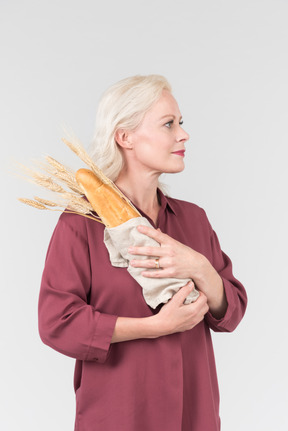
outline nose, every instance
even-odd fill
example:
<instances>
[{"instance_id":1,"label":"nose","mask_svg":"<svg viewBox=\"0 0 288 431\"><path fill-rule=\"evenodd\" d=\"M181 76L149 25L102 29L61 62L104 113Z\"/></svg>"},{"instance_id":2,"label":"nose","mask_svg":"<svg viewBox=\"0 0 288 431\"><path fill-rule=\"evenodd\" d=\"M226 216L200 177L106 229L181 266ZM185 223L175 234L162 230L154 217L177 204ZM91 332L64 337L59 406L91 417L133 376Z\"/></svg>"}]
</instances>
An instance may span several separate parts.
<instances>
[{"instance_id":1,"label":"nose","mask_svg":"<svg viewBox=\"0 0 288 431\"><path fill-rule=\"evenodd\" d=\"M177 141L180 142L182 142L180 141L186 142L189 138L190 137L188 133L180 126L179 128L178 137Z\"/></svg>"}]
</instances>

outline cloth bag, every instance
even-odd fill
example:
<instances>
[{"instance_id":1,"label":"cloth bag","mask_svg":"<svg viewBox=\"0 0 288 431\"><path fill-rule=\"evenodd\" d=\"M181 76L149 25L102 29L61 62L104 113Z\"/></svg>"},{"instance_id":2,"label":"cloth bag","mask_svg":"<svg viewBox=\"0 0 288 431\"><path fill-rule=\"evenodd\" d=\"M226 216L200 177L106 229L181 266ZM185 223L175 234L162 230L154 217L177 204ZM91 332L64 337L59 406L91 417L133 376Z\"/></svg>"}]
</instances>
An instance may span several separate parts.
<instances>
[{"instance_id":1,"label":"cloth bag","mask_svg":"<svg viewBox=\"0 0 288 431\"><path fill-rule=\"evenodd\" d=\"M191 279L163 278L148 278L141 275L143 268L137 268L130 266L130 261L134 257L127 252L130 245L160 247L160 244L148 236L141 233L137 230L137 226L142 225L153 227L145 217L137 217L131 219L124 223L116 227L110 228L105 228L104 233L104 242L109 253L111 264L116 267L126 267L131 276L141 285L144 298L147 304L154 309L160 304L165 303L182 287ZM185 303L186 304L196 301L200 293L195 288L187 297ZM147 259L147 256L137 256L137 259ZM149 271L155 271L155 269L149 269Z\"/></svg>"}]
</instances>

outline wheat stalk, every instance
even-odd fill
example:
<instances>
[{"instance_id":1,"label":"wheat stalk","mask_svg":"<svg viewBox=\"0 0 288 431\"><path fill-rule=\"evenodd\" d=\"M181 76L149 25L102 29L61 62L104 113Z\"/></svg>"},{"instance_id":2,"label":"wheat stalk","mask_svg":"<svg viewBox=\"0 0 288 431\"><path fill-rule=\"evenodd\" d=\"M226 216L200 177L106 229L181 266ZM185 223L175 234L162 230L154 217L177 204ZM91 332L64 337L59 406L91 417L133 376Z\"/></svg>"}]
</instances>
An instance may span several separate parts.
<instances>
[{"instance_id":1,"label":"wheat stalk","mask_svg":"<svg viewBox=\"0 0 288 431\"><path fill-rule=\"evenodd\" d=\"M65 205L60 203L56 203L42 198L35 197L35 200L24 198L18 198L19 201L34 208L42 210L58 211L75 214L80 215L98 222L103 223L101 219L93 213L87 212L87 210L79 205L72 204L69 208ZM54 208L49 208L50 205ZM61 208L55 208L59 206Z\"/></svg>"},{"instance_id":2,"label":"wheat stalk","mask_svg":"<svg viewBox=\"0 0 288 431\"><path fill-rule=\"evenodd\" d=\"M22 198L18 198L19 201L23 203L38 209L45 210L47 209L46 206L38 202L31 199Z\"/></svg>"},{"instance_id":3,"label":"wheat stalk","mask_svg":"<svg viewBox=\"0 0 288 431\"><path fill-rule=\"evenodd\" d=\"M104 174L95 164L89 155L80 143L76 142L72 143L64 138L62 140L87 166L101 179L103 183L108 184L112 181L111 180L107 178Z\"/></svg>"},{"instance_id":4,"label":"wheat stalk","mask_svg":"<svg viewBox=\"0 0 288 431\"><path fill-rule=\"evenodd\" d=\"M60 205L59 204L55 202L45 199L37 197L34 197L35 201L36 201L46 206L56 207Z\"/></svg>"},{"instance_id":5,"label":"wheat stalk","mask_svg":"<svg viewBox=\"0 0 288 431\"><path fill-rule=\"evenodd\" d=\"M65 166L53 158L49 156L46 156L46 160L49 164L44 165L44 169L52 175L62 182L72 190L73 192L81 194L82 193L82 189L81 188L77 182L75 176L75 172Z\"/></svg>"},{"instance_id":6,"label":"wheat stalk","mask_svg":"<svg viewBox=\"0 0 288 431\"><path fill-rule=\"evenodd\" d=\"M66 198L69 202L71 206L72 204L74 208L82 208L82 210L92 214L94 210L90 202L81 196L76 196L78 195L67 192L65 195Z\"/></svg>"},{"instance_id":7,"label":"wheat stalk","mask_svg":"<svg viewBox=\"0 0 288 431\"><path fill-rule=\"evenodd\" d=\"M97 167L89 155L83 147L80 142L73 138L74 143L69 141L62 137L63 142L86 164L104 184L107 184L115 190L117 194L129 204L137 211L137 210L127 197L122 193L120 189L116 186L114 182L103 173L100 168Z\"/></svg>"},{"instance_id":8,"label":"wheat stalk","mask_svg":"<svg viewBox=\"0 0 288 431\"><path fill-rule=\"evenodd\" d=\"M20 164L18 164L19 167L26 176L27 177L34 183L45 188L54 192L61 193L65 192L65 189L55 182L52 177L52 174L48 175L44 175L43 173L39 172ZM41 166L40 162L38 165ZM42 167L43 169L46 167Z\"/></svg>"},{"instance_id":9,"label":"wheat stalk","mask_svg":"<svg viewBox=\"0 0 288 431\"><path fill-rule=\"evenodd\" d=\"M102 223L101 219L95 215L93 208L89 201L83 197L84 193L81 187L77 182L75 176L75 172L50 156L46 156L45 162L36 161L37 167L42 169L43 173L32 169L18 163L20 168L33 183L39 185L45 189L57 194L57 201L36 197L34 199L18 198L23 203L42 210L46 209L54 211L62 211L72 213L78 214L100 222ZM95 164L81 144L74 139L74 144L65 139L63 139L64 143L87 165L104 184L107 184L115 190L119 196L131 205L135 209L136 209L128 199L117 187Z\"/></svg>"}]
</instances>

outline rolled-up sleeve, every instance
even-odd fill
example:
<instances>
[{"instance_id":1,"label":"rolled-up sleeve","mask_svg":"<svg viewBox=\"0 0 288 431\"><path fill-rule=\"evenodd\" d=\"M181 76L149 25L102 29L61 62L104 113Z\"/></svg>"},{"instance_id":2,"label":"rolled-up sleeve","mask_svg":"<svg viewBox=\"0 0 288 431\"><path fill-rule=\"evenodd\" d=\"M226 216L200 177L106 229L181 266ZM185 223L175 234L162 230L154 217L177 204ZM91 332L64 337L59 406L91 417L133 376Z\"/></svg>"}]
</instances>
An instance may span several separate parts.
<instances>
[{"instance_id":1,"label":"rolled-up sleeve","mask_svg":"<svg viewBox=\"0 0 288 431\"><path fill-rule=\"evenodd\" d=\"M212 262L213 265L222 279L228 305L225 315L220 319L216 319L209 311L205 318L210 328L216 332L232 332L238 325L242 319L245 313L247 305L247 295L244 286L234 277L232 269L232 263L230 259L221 249L217 235L211 228L211 232Z\"/></svg>"},{"instance_id":2,"label":"rolled-up sleeve","mask_svg":"<svg viewBox=\"0 0 288 431\"><path fill-rule=\"evenodd\" d=\"M61 216L51 239L47 254L41 285L38 310L39 334L44 343L61 353L79 360L105 362L108 354L117 316L102 313L90 305L88 300L91 287L91 269L88 243L85 234L85 223L80 215L77 227L68 221L70 219Z\"/></svg>"}]
</instances>

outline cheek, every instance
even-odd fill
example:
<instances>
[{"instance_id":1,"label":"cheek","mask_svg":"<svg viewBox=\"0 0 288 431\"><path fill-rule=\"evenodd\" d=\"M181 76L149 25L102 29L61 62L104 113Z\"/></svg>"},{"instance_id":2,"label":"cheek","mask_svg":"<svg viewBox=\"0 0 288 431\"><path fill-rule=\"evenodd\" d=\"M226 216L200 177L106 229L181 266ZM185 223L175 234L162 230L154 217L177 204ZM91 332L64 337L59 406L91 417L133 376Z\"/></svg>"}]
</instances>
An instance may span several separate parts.
<instances>
[{"instance_id":1,"label":"cheek","mask_svg":"<svg viewBox=\"0 0 288 431\"><path fill-rule=\"evenodd\" d=\"M138 133L134 135L134 143L135 157L140 161L148 161L153 164L154 159L155 162L161 158L161 160L170 154L171 149L173 144L169 138L166 133L161 133L152 129L150 130L145 130L145 132Z\"/></svg>"},{"instance_id":2,"label":"cheek","mask_svg":"<svg viewBox=\"0 0 288 431\"><path fill-rule=\"evenodd\" d=\"M146 143L142 143L142 144L137 147L137 149L135 146L135 156L136 160L145 164L151 164L151 163L155 158L157 151L155 151L155 145L150 144Z\"/></svg>"},{"instance_id":3,"label":"cheek","mask_svg":"<svg viewBox=\"0 0 288 431\"><path fill-rule=\"evenodd\" d=\"M155 134L143 134L138 136L136 141L134 145L135 153L140 156L145 156L145 154L150 153L158 148L157 147L157 137L155 137ZM150 137L153 136L153 138Z\"/></svg>"}]
</instances>

